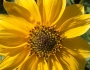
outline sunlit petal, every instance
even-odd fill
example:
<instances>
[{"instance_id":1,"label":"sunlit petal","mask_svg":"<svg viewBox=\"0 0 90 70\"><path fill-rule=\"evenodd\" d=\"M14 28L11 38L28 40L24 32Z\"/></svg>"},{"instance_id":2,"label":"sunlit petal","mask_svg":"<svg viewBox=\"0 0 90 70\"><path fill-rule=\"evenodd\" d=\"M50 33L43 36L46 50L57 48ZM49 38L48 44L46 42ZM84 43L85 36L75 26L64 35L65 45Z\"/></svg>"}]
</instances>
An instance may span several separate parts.
<instances>
[{"instance_id":1,"label":"sunlit petal","mask_svg":"<svg viewBox=\"0 0 90 70\"><path fill-rule=\"evenodd\" d=\"M0 44L0 55L4 55L4 56L8 54L9 53L11 53L11 51L15 51L20 48L20 49L24 47L25 45L26 47L28 43L26 42L24 43L23 43L17 46L7 46Z\"/></svg>"},{"instance_id":2,"label":"sunlit petal","mask_svg":"<svg viewBox=\"0 0 90 70\"><path fill-rule=\"evenodd\" d=\"M69 19L78 15L80 15L84 14L84 6L80 4L76 4L68 6L64 9L66 10L64 11L62 16L56 24L57 29L59 26L60 28L61 23L62 24Z\"/></svg>"},{"instance_id":3,"label":"sunlit petal","mask_svg":"<svg viewBox=\"0 0 90 70\"><path fill-rule=\"evenodd\" d=\"M10 14L18 17L22 17L31 22L35 21L31 16L30 12L26 9L12 2L4 1L3 5L4 3L4 7L8 14Z\"/></svg>"},{"instance_id":4,"label":"sunlit petal","mask_svg":"<svg viewBox=\"0 0 90 70\"><path fill-rule=\"evenodd\" d=\"M28 57L28 58L22 65L19 69L20 70L25 70L23 69L30 70L33 65L33 63L34 63L36 59L35 55L32 55Z\"/></svg>"},{"instance_id":5,"label":"sunlit petal","mask_svg":"<svg viewBox=\"0 0 90 70\"><path fill-rule=\"evenodd\" d=\"M39 10L37 5L35 1L36 0L15 0L15 3L25 8L30 12L33 19L37 22L41 22L41 18Z\"/></svg>"},{"instance_id":6,"label":"sunlit petal","mask_svg":"<svg viewBox=\"0 0 90 70\"><path fill-rule=\"evenodd\" d=\"M74 51L79 53L84 57L86 58L90 56L90 45L84 40L82 38L76 37L77 38L72 38L64 40L62 43L63 46L68 48Z\"/></svg>"},{"instance_id":7,"label":"sunlit petal","mask_svg":"<svg viewBox=\"0 0 90 70\"><path fill-rule=\"evenodd\" d=\"M61 25L61 28L60 26L58 30L65 34L65 35L67 38L71 38L82 35L83 34L90 28L90 15L88 14L84 14L86 15L82 15L74 17L68 20Z\"/></svg>"},{"instance_id":8,"label":"sunlit petal","mask_svg":"<svg viewBox=\"0 0 90 70\"><path fill-rule=\"evenodd\" d=\"M17 17L10 15L0 15L0 26L3 28L8 30L6 31L10 31L10 29L13 33L13 29L15 33L16 31L17 35L19 33L20 34L21 32L22 36L24 35L25 38L25 34L27 36L30 29L31 29L35 26L24 19L19 17ZM9 19L9 20L8 21L8 19Z\"/></svg>"},{"instance_id":9,"label":"sunlit petal","mask_svg":"<svg viewBox=\"0 0 90 70\"><path fill-rule=\"evenodd\" d=\"M57 58L60 62L63 67L64 70L66 69L69 70L84 70L85 64L85 60L81 55L77 54L74 52L73 53L66 51L68 50L62 49L61 52L57 52L56 55Z\"/></svg>"},{"instance_id":10,"label":"sunlit petal","mask_svg":"<svg viewBox=\"0 0 90 70\"><path fill-rule=\"evenodd\" d=\"M22 50L21 49L18 49L19 50L13 51L4 58L3 61L0 63L0 68L2 70L3 68L4 70L10 70L17 67L15 67L22 63L21 62L24 60L28 52L29 52L27 48L26 49ZM15 53L16 55L11 55ZM15 53L15 52L17 52ZM17 53L17 54L16 53Z\"/></svg>"},{"instance_id":11,"label":"sunlit petal","mask_svg":"<svg viewBox=\"0 0 90 70\"><path fill-rule=\"evenodd\" d=\"M66 0L44 0L40 1L42 0L37 0L37 1L40 11L42 18L43 22L45 22L51 24L53 23L54 24L59 20L65 8L66 2Z\"/></svg>"}]
</instances>

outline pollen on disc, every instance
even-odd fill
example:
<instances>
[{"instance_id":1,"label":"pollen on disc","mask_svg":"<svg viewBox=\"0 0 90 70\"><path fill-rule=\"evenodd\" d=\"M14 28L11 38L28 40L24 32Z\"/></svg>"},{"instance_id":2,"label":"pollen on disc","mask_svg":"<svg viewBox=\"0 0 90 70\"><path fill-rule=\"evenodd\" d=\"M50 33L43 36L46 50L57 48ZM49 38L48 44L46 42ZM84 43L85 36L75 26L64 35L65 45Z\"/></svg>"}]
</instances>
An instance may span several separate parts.
<instances>
[{"instance_id":1,"label":"pollen on disc","mask_svg":"<svg viewBox=\"0 0 90 70\"><path fill-rule=\"evenodd\" d=\"M54 54L52 53L56 51L54 50L56 50L59 45L60 47L61 42L61 38L58 33L55 29L50 27L46 27L42 26L43 27L35 27L35 29L31 30L30 33L30 37L29 42L33 50L37 55L41 57L45 57L45 58L49 56L50 54Z\"/></svg>"}]
</instances>

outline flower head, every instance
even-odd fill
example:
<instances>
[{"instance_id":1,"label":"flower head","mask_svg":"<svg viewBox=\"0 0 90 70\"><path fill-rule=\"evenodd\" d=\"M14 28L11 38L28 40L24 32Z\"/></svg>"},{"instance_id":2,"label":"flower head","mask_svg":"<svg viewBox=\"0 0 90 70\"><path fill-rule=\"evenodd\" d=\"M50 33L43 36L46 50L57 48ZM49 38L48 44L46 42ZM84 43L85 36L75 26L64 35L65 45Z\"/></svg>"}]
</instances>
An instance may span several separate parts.
<instances>
[{"instance_id":1,"label":"flower head","mask_svg":"<svg viewBox=\"0 0 90 70\"><path fill-rule=\"evenodd\" d=\"M90 26L89 21L90 19L90 15L88 14L84 14L84 9L82 5L77 4L66 7L66 0L37 0L37 4L34 0L15 0L15 3L8 2L5 0L4 1L4 6L8 14L9 15L0 15L0 54L5 56L5 57L0 64L0 70L12 70L16 68L18 68L18 70L84 70L85 64L85 57L87 57L89 55L90 51L90 45L84 40L79 37L79 36L83 34L88 30Z\"/></svg>"}]
</instances>

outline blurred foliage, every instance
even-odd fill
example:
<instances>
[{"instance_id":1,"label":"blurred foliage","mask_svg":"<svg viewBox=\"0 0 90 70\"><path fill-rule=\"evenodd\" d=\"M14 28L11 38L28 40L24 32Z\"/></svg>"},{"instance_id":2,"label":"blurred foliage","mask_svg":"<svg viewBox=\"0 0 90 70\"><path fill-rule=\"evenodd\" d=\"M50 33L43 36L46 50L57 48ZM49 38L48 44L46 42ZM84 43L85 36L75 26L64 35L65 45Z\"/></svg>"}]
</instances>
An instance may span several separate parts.
<instances>
[{"instance_id":1,"label":"blurred foliage","mask_svg":"<svg viewBox=\"0 0 90 70\"><path fill-rule=\"evenodd\" d=\"M85 9L85 13L88 14L90 13L90 0L67 0L67 6L74 4L82 3L80 4L84 5ZM90 28L86 33L81 36L84 40L85 39L90 45ZM0 13L2 14L6 14L6 12L3 6L3 0L0 0ZM85 70L90 70L90 58L88 58L87 57L86 62L87 60ZM1 60L4 58L1 56L0 59ZM15 1L13 0L7 0L10 1Z\"/></svg>"},{"instance_id":2,"label":"blurred foliage","mask_svg":"<svg viewBox=\"0 0 90 70\"><path fill-rule=\"evenodd\" d=\"M3 4L3 0L0 0L0 13L6 13L6 11L4 9Z\"/></svg>"}]
</instances>

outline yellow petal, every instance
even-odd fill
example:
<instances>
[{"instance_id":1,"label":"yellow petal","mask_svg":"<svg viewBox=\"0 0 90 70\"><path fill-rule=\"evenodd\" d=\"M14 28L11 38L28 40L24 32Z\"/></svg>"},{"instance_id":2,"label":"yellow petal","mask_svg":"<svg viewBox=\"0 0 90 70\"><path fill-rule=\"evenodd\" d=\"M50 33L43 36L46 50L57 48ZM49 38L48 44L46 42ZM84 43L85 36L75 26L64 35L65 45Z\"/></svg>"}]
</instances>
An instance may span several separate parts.
<instances>
[{"instance_id":1,"label":"yellow petal","mask_svg":"<svg viewBox=\"0 0 90 70\"><path fill-rule=\"evenodd\" d=\"M38 63L37 70L52 70L51 65L52 65L51 62L49 66L49 60L48 62L46 61L45 60L43 57L40 57Z\"/></svg>"},{"instance_id":2,"label":"yellow petal","mask_svg":"<svg viewBox=\"0 0 90 70\"><path fill-rule=\"evenodd\" d=\"M29 30L33 28L35 26L33 25L24 19L20 17L17 17L9 15L0 15L0 26L3 27L3 28L8 30L9 32L11 30L12 33L14 29L14 33L15 32L19 35L21 33L22 35L20 36L25 36L23 37L28 36L29 32ZM19 33L19 34L18 34L18 33Z\"/></svg>"},{"instance_id":3,"label":"yellow petal","mask_svg":"<svg viewBox=\"0 0 90 70\"><path fill-rule=\"evenodd\" d=\"M38 2L38 4L42 18L42 21L44 16L45 19L43 20L47 20L45 21L44 22L52 24L51 23L53 22L54 25L60 18L65 8L66 2L66 0L46 0L40 1L42 0L37 0ZM46 17L47 18L45 18L45 17Z\"/></svg>"},{"instance_id":4,"label":"yellow petal","mask_svg":"<svg viewBox=\"0 0 90 70\"><path fill-rule=\"evenodd\" d=\"M54 61L53 59L53 63L54 65L52 66L56 68L54 69L53 67L53 70L64 70L61 65L58 61Z\"/></svg>"},{"instance_id":5,"label":"yellow petal","mask_svg":"<svg viewBox=\"0 0 90 70\"><path fill-rule=\"evenodd\" d=\"M38 70L45 70L44 67L44 60L41 56L41 58L39 58L37 69Z\"/></svg>"},{"instance_id":6,"label":"yellow petal","mask_svg":"<svg viewBox=\"0 0 90 70\"><path fill-rule=\"evenodd\" d=\"M35 1L33 0L15 0L15 3L27 9L31 14L31 15L36 22L41 22L41 18L38 7Z\"/></svg>"},{"instance_id":7,"label":"yellow petal","mask_svg":"<svg viewBox=\"0 0 90 70\"><path fill-rule=\"evenodd\" d=\"M44 70L49 70L50 69L51 70L51 68L49 68L48 64L45 60L44 63Z\"/></svg>"},{"instance_id":8,"label":"yellow petal","mask_svg":"<svg viewBox=\"0 0 90 70\"><path fill-rule=\"evenodd\" d=\"M3 44L1 45L12 47L13 46L17 46L28 41L28 39L23 37L18 36L18 34L14 34L13 32L8 32L7 30L3 30L1 31L0 29L0 44Z\"/></svg>"},{"instance_id":9,"label":"yellow petal","mask_svg":"<svg viewBox=\"0 0 90 70\"><path fill-rule=\"evenodd\" d=\"M84 70L85 66L85 59L80 55L79 54L75 55L76 54L72 55L73 54L64 49L62 50L61 48L61 51L56 53L56 56L58 60L61 64L63 68L63 70ZM74 53L75 53L75 52L74 51Z\"/></svg>"},{"instance_id":10,"label":"yellow petal","mask_svg":"<svg viewBox=\"0 0 90 70\"><path fill-rule=\"evenodd\" d=\"M29 21L32 21L30 22L34 21L31 16L30 12L26 9L14 3L10 2L8 2L4 0L4 7L8 14L10 14L18 17L22 17Z\"/></svg>"},{"instance_id":11,"label":"yellow petal","mask_svg":"<svg viewBox=\"0 0 90 70\"><path fill-rule=\"evenodd\" d=\"M75 16L84 14L84 6L80 4L73 4L75 5L71 5L66 7L64 12L62 16L56 24L57 28L61 26L60 25L64 23L64 22L70 18L75 17Z\"/></svg>"},{"instance_id":12,"label":"yellow petal","mask_svg":"<svg viewBox=\"0 0 90 70\"><path fill-rule=\"evenodd\" d=\"M50 70L52 70L53 62L52 64L51 58L50 56L48 60L48 64L47 68Z\"/></svg>"},{"instance_id":13,"label":"yellow petal","mask_svg":"<svg viewBox=\"0 0 90 70\"><path fill-rule=\"evenodd\" d=\"M84 14L86 15L82 15L74 17L68 20L61 25L61 28L60 26L58 30L64 33L67 38L71 38L82 35L83 34L90 28L90 15L88 14Z\"/></svg>"},{"instance_id":14,"label":"yellow petal","mask_svg":"<svg viewBox=\"0 0 90 70\"><path fill-rule=\"evenodd\" d=\"M12 51L15 51L24 47L27 46L27 42L23 43L17 46L7 46L0 44L0 55L4 55L4 56L8 54Z\"/></svg>"},{"instance_id":15,"label":"yellow petal","mask_svg":"<svg viewBox=\"0 0 90 70\"><path fill-rule=\"evenodd\" d=\"M33 65L36 60L36 55L33 55L29 56L27 60L23 62L23 63L19 68L19 70L30 70L31 69Z\"/></svg>"},{"instance_id":16,"label":"yellow petal","mask_svg":"<svg viewBox=\"0 0 90 70\"><path fill-rule=\"evenodd\" d=\"M62 43L63 46L72 50L79 53L80 54L84 57L86 58L90 56L90 45L83 39L78 37L74 37L76 38L65 39Z\"/></svg>"},{"instance_id":17,"label":"yellow petal","mask_svg":"<svg viewBox=\"0 0 90 70\"><path fill-rule=\"evenodd\" d=\"M41 24L46 24L46 17L45 10L43 4L43 0L37 0L37 5L39 9L41 17L43 23Z\"/></svg>"},{"instance_id":18,"label":"yellow petal","mask_svg":"<svg viewBox=\"0 0 90 70\"><path fill-rule=\"evenodd\" d=\"M58 61L62 66L63 70L69 70L68 65L67 65L64 63L66 62L61 60L61 55L62 57L61 53L56 52L58 53L55 54L57 61L58 59ZM68 61L68 63L69 63L69 62Z\"/></svg>"},{"instance_id":19,"label":"yellow petal","mask_svg":"<svg viewBox=\"0 0 90 70\"><path fill-rule=\"evenodd\" d=\"M37 70L50 70L52 69L48 69L48 64L44 59L43 57L40 57L38 61L37 68Z\"/></svg>"},{"instance_id":20,"label":"yellow petal","mask_svg":"<svg viewBox=\"0 0 90 70\"><path fill-rule=\"evenodd\" d=\"M2 62L0 63L0 70L11 70L17 67L19 64L21 64L25 58L29 51L27 48L24 48L23 50L20 49L20 50L17 50L13 52L11 51L11 53L17 53L16 55L12 56L10 54L6 56L6 57L2 60ZM18 52L18 53L17 52Z\"/></svg>"},{"instance_id":21,"label":"yellow petal","mask_svg":"<svg viewBox=\"0 0 90 70\"><path fill-rule=\"evenodd\" d=\"M84 25L86 26L82 26L75 28L71 29L65 32L65 36L68 38L71 38L79 36L85 33L86 31L87 33L87 31L90 27L90 25Z\"/></svg>"},{"instance_id":22,"label":"yellow petal","mask_svg":"<svg viewBox=\"0 0 90 70\"><path fill-rule=\"evenodd\" d=\"M27 42L28 39L26 38L29 34L30 27L31 29L32 27L33 26L29 26L29 29L27 26L31 24L29 23L25 20L22 18L11 16L0 15L0 27L3 27L1 28L0 29L0 44L4 45L5 46L9 46L10 47L19 45L25 42Z\"/></svg>"},{"instance_id":23,"label":"yellow petal","mask_svg":"<svg viewBox=\"0 0 90 70\"><path fill-rule=\"evenodd\" d=\"M51 56L50 60L52 61L51 65L52 63L52 70L64 70L61 64L55 57L55 55Z\"/></svg>"},{"instance_id":24,"label":"yellow petal","mask_svg":"<svg viewBox=\"0 0 90 70\"><path fill-rule=\"evenodd\" d=\"M29 70L31 67L31 70L37 70L37 69L39 58L36 58L35 62L34 62L32 67L30 66L29 65Z\"/></svg>"}]
</instances>

